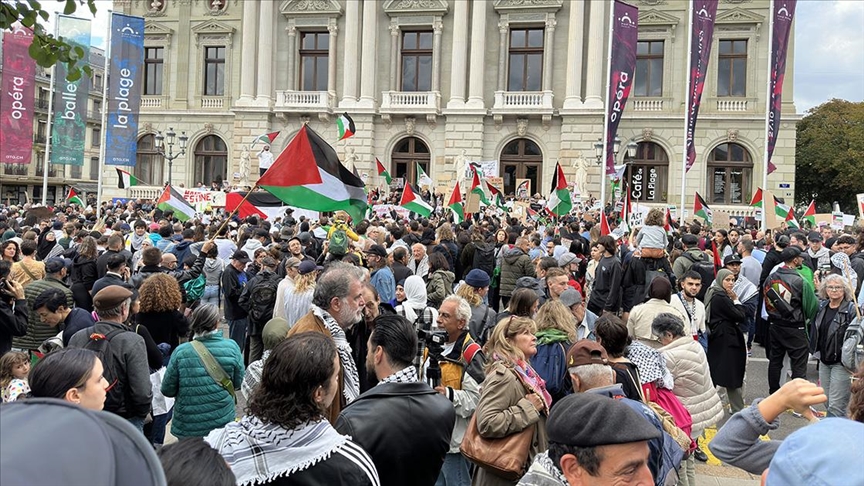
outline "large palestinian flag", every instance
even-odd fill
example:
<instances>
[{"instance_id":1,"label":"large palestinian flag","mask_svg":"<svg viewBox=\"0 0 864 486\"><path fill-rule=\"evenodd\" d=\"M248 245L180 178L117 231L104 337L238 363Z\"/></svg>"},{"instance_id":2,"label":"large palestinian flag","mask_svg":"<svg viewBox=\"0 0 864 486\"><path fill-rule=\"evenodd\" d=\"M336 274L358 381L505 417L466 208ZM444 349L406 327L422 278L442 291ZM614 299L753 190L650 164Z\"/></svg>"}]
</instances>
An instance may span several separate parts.
<instances>
[{"instance_id":1,"label":"large palestinian flag","mask_svg":"<svg viewBox=\"0 0 864 486\"><path fill-rule=\"evenodd\" d=\"M406 184L403 190L402 198L399 205L425 217L428 217L432 212L433 208L420 197L416 195L412 189L410 184Z\"/></svg>"},{"instance_id":2,"label":"large palestinian flag","mask_svg":"<svg viewBox=\"0 0 864 486\"><path fill-rule=\"evenodd\" d=\"M141 185L143 183L130 173L115 167L118 175L118 188L122 189L125 188L129 188L133 186Z\"/></svg>"},{"instance_id":3,"label":"large palestinian flag","mask_svg":"<svg viewBox=\"0 0 864 486\"><path fill-rule=\"evenodd\" d=\"M157 207L163 211L173 211L174 215L179 221L184 222L195 217L195 208L185 200L182 195L169 184L165 188L161 196L157 201Z\"/></svg>"},{"instance_id":4,"label":"large palestinian flag","mask_svg":"<svg viewBox=\"0 0 864 486\"><path fill-rule=\"evenodd\" d=\"M702 197L696 191L694 201L694 216L700 217L708 223L710 224L713 219L713 212Z\"/></svg>"},{"instance_id":5,"label":"large palestinian flag","mask_svg":"<svg viewBox=\"0 0 864 486\"><path fill-rule=\"evenodd\" d=\"M552 215L560 216L568 214L572 209L572 203L563 170L560 165L560 163L556 163L555 173L553 176L551 191L547 204L547 208Z\"/></svg>"},{"instance_id":6,"label":"large palestinian flag","mask_svg":"<svg viewBox=\"0 0 864 486\"><path fill-rule=\"evenodd\" d=\"M246 192L231 192L226 195L225 210L230 213L236 208L239 217L244 218L254 215L272 222L278 217L284 217L285 210L289 208L283 201L266 191L253 191L245 201L242 200L246 197Z\"/></svg>"},{"instance_id":7,"label":"large palestinian flag","mask_svg":"<svg viewBox=\"0 0 864 486\"><path fill-rule=\"evenodd\" d=\"M454 222L458 224L465 220L464 207L459 184L459 181L457 180L447 206L454 212Z\"/></svg>"},{"instance_id":8,"label":"large palestinian flag","mask_svg":"<svg viewBox=\"0 0 864 486\"><path fill-rule=\"evenodd\" d=\"M366 196L363 181L341 164L334 149L328 144L312 129L305 124L284 150L276 159L271 167L258 181L259 186L289 205L319 211L346 211L356 223L362 220L367 208Z\"/></svg>"}]
</instances>

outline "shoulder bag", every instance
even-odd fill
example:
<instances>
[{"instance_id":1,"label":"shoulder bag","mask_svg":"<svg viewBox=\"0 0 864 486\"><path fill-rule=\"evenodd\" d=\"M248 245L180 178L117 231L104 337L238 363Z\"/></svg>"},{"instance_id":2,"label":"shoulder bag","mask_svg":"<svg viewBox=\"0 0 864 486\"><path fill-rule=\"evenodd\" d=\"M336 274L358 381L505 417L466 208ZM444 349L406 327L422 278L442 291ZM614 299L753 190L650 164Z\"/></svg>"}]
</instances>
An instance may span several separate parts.
<instances>
[{"instance_id":1,"label":"shoulder bag","mask_svg":"<svg viewBox=\"0 0 864 486\"><path fill-rule=\"evenodd\" d=\"M461 453L472 462L495 475L508 480L516 480L522 477L526 470L529 452L537 424L533 424L520 431L504 437L491 439L482 437L478 431L475 412L470 420L460 446ZM519 381L524 384L518 374L514 373Z\"/></svg>"},{"instance_id":2,"label":"shoulder bag","mask_svg":"<svg viewBox=\"0 0 864 486\"><path fill-rule=\"evenodd\" d=\"M215 382L229 393L236 403L236 393L232 382L228 375L206 347L199 341L192 340L191 344L201 360L207 372Z\"/></svg>"}]
</instances>

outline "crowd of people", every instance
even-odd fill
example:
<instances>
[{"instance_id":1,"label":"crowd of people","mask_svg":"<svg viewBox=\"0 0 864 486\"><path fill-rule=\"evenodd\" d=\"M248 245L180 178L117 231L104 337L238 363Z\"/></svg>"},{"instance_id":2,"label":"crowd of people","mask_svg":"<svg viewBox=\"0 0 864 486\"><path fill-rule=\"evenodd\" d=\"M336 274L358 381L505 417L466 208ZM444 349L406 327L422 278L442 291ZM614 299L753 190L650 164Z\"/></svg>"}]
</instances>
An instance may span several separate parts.
<instances>
[{"instance_id":1,"label":"crowd of people","mask_svg":"<svg viewBox=\"0 0 864 486\"><path fill-rule=\"evenodd\" d=\"M0 205L0 439L3 449L0 484L41 484L31 457L41 454L25 445L53 443L62 434L134 457L153 484L550 485L637 484L694 486L696 461L705 461L704 431L726 421L708 447L719 459L765 477L766 484L836 484L850 478L864 451L864 393L859 302L864 298L864 236L824 228L764 231L741 227L711 228L695 222L664 228L664 210L652 208L641 227L601 235L599 213L588 204L559 219L515 218L494 207L458 223L438 207L431 217L351 219L343 212L295 219L291 209L275 221L210 212L184 222L143 202L105 207L104 216L62 205L49 214ZM770 397L757 397L744 386L747 363L755 344L766 348ZM760 441L787 410L816 422L782 441ZM80 469L65 484L100 484ZM809 359L817 360L818 383L806 382ZM66 462L94 453L64 449ZM56 427L32 427L41 420Z\"/></svg>"}]
</instances>

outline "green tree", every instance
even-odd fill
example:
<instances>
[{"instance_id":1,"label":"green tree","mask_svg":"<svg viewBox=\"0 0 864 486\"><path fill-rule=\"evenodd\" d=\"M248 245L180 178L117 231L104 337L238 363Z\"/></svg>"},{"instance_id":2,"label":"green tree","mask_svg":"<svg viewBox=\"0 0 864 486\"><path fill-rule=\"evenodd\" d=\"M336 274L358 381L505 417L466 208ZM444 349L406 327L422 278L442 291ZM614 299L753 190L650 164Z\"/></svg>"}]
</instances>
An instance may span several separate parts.
<instances>
[{"instance_id":1,"label":"green tree","mask_svg":"<svg viewBox=\"0 0 864 486\"><path fill-rule=\"evenodd\" d=\"M85 58L81 67L76 64L84 57L85 52L81 47L72 46L61 37L56 37L45 30L43 23L49 19L49 11L44 9L41 3L36 0L0 0L0 30L11 29L14 24L19 23L33 32L34 38L29 51L30 56L36 61L38 65L46 68L52 66L58 62L66 63L68 67L67 80L74 81L81 77L82 71L88 75L92 75L92 71ZM78 8L86 5L94 16L97 10L95 0L57 0L63 7L63 14L70 15L75 13Z\"/></svg>"},{"instance_id":2,"label":"green tree","mask_svg":"<svg viewBox=\"0 0 864 486\"><path fill-rule=\"evenodd\" d=\"M797 125L796 150L796 203L806 206L814 198L820 212L828 212L833 201L839 202L841 209L848 213L857 214L855 194L864 192L864 102L853 102L837 99L833 99L811 110Z\"/></svg>"}]
</instances>

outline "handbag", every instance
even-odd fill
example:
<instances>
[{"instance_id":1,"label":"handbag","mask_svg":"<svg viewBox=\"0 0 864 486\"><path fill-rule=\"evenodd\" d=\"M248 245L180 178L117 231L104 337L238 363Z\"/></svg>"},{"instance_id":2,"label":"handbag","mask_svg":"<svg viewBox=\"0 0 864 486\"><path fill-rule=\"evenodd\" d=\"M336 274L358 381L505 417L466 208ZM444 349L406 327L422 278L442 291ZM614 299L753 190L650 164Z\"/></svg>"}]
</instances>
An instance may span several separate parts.
<instances>
[{"instance_id":1,"label":"handbag","mask_svg":"<svg viewBox=\"0 0 864 486\"><path fill-rule=\"evenodd\" d=\"M207 372L216 383L228 392L234 400L235 405L237 401L233 383L225 371L205 346L199 341L192 340L191 344L201 360Z\"/></svg>"},{"instance_id":2,"label":"handbag","mask_svg":"<svg viewBox=\"0 0 864 486\"><path fill-rule=\"evenodd\" d=\"M460 452L468 459L480 467L503 479L516 480L523 476L527 466L529 451L533 440L536 424L532 424L521 431L501 438L485 438L480 435L477 426L475 413L470 420L460 446Z\"/></svg>"}]
</instances>

